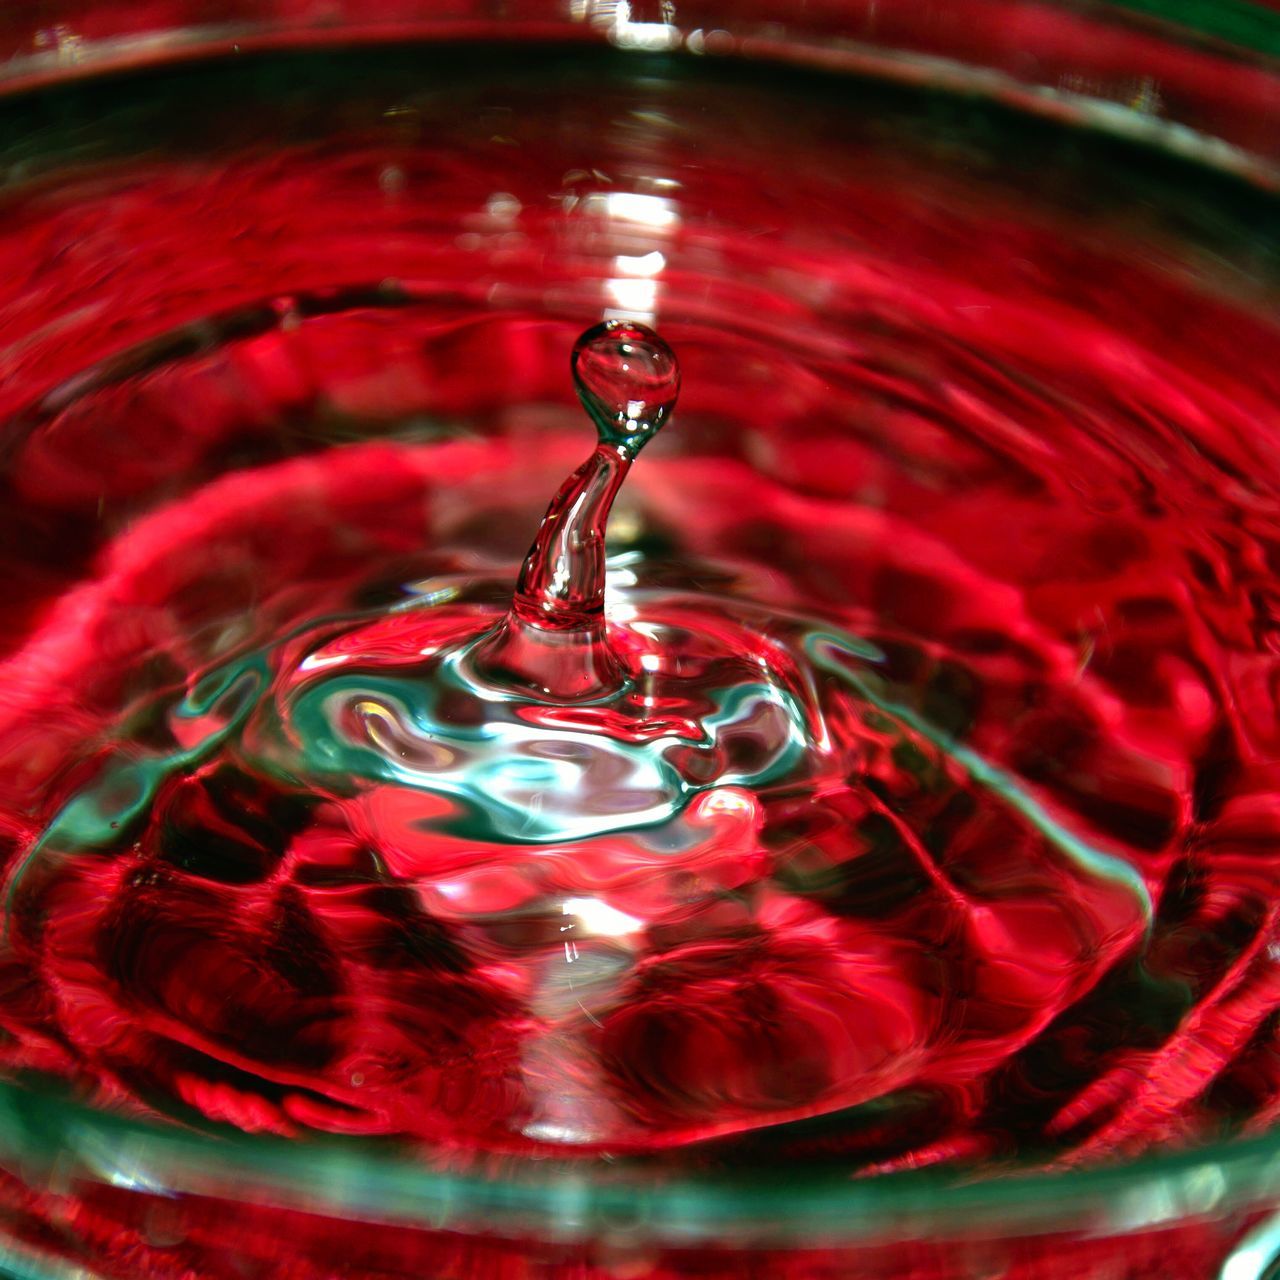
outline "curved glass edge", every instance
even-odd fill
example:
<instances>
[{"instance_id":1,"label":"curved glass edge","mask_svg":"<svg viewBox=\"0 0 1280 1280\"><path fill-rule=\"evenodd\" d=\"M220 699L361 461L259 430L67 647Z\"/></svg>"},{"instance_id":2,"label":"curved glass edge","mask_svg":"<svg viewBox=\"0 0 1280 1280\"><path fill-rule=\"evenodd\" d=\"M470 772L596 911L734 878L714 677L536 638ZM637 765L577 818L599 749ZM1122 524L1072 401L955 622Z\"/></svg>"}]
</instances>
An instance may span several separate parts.
<instances>
[{"instance_id":1,"label":"curved glass edge","mask_svg":"<svg viewBox=\"0 0 1280 1280\"><path fill-rule=\"evenodd\" d=\"M497 15L485 0L449 0L411 17L388 0L335 0L319 20L266 0L252 20L227 0L184 0L168 8L169 25L156 29L150 6L133 0L87 7L72 0L53 0L32 16L0 18L0 94L34 89L88 75L132 71L184 60L235 56L271 50L417 41L532 40L607 43L627 51L770 60L876 76L999 99L1017 107L1163 148L1271 188L1280 188L1280 130L1274 127L1280 68L1280 9L1252 0L1116 0L1084 6L1067 0L990 0L968 18L968 0L921 0L889 23L872 0L818 0L798 11L774 0L715 0L686 21L679 4L620 6L616 0L522 0ZM661 21L631 19L632 8L660 11Z\"/></svg>"},{"instance_id":2,"label":"curved glass edge","mask_svg":"<svg viewBox=\"0 0 1280 1280\"><path fill-rule=\"evenodd\" d=\"M87 1269L83 1265L70 1263L58 1257L49 1255L16 1241L0 1237L0 1280L107 1280L107 1278Z\"/></svg>"},{"instance_id":3,"label":"curved glass edge","mask_svg":"<svg viewBox=\"0 0 1280 1280\"><path fill-rule=\"evenodd\" d=\"M166 25L156 26L156 7L141 0L115 0L108 4L87 4L80 0L46 0L39 4L16 3L0 21L0 79L15 79L51 69L63 75L96 62L181 51L183 45L213 46L224 42L310 32L320 39L382 38L417 34L437 36L532 26L586 29L601 34L620 20L633 28L633 47L651 46L656 39L670 49L669 37L644 28L682 29L679 2L662 4L662 22L634 20L629 14L651 8L642 2L620 7L615 0L526 0L497 7L482 0L449 0L429 6L430 13L412 14L392 0L333 0L315 17L279 0L261 0L251 20L238 0L178 0L163 7ZM1004 8L1077 10L1096 22L1131 14L1194 37L1269 57L1280 57L1280 13L1274 0L1102 0L1086 5L1064 0L1034 5L1011 0ZM819 0L800 11L780 0L725 0L698 8L699 30L733 33L751 27L800 34L818 27L832 35L839 27L872 29L875 6L866 0ZM921 24L955 4L955 0L922 0L914 6Z\"/></svg>"},{"instance_id":4,"label":"curved glass edge","mask_svg":"<svg viewBox=\"0 0 1280 1280\"><path fill-rule=\"evenodd\" d=\"M1005 1239L1071 1228L1095 1235L1123 1235L1276 1202L1280 1195L1280 1138L1270 1135L1120 1164L1050 1173L1022 1170L976 1180L970 1173L921 1170L858 1181L841 1170L791 1171L783 1182L771 1174L689 1176L637 1162L490 1160L481 1168L430 1165L419 1151L341 1138L296 1141L251 1135L227 1128L164 1128L16 1086L0 1084L0 1163L19 1166L27 1182L49 1174L157 1195L191 1194L365 1221L534 1239L552 1227L557 1241L586 1240L625 1223L629 1233L658 1244L684 1246L731 1241L735 1247L890 1243L926 1235L933 1239L991 1233Z\"/></svg>"}]
</instances>

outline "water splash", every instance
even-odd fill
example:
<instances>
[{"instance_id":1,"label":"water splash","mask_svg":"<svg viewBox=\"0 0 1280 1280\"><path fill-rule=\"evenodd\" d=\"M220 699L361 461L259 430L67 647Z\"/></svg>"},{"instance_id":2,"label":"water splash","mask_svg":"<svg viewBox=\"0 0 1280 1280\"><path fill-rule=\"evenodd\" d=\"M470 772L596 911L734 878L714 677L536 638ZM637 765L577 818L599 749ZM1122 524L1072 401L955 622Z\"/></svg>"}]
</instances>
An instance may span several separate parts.
<instances>
[{"instance_id":1,"label":"water splash","mask_svg":"<svg viewBox=\"0 0 1280 1280\"><path fill-rule=\"evenodd\" d=\"M183 992L160 1001L200 1052L276 1078L262 1053L303 1054L303 1031L281 1038L273 1028L312 1018L338 1075L305 1070L309 1123L505 1146L526 1143L654 1151L873 1105L890 1115L921 1081L963 1081L982 1064L1010 1058L1151 933L1152 903L1144 866L1062 819L1010 770L952 730L956 708L921 701L892 669L920 670L928 651L878 643L812 615L684 584L639 552L628 553L612 618L605 610L609 510L639 452L671 416L680 382L676 357L657 335L638 325L613 321L584 333L573 351L574 384L599 437L592 453L559 487L512 587L474 572L427 584L400 606L320 618L204 672L186 695L147 708L150 740L119 726L97 772L76 787L19 860L8 884L12 944L37 947L67 883L108 875L110 908L91 944L116 967L102 981L145 1008L170 944L208 952ZM228 967L276 975L235 989L235 1019L199 1002L200 974ZM346 989L377 990L390 948L414 976L413 992L351 1004ZM422 1098L377 1064L407 1052ZM400 1046L404 1018L418 1026L426 1048ZM694 581L728 581L723 570L683 565ZM351 1075L382 1080L379 1096L349 1086ZM279 935L293 936L306 964L278 951ZM476 1105L440 1104L470 1089Z\"/></svg>"},{"instance_id":2,"label":"water splash","mask_svg":"<svg viewBox=\"0 0 1280 1280\"><path fill-rule=\"evenodd\" d=\"M680 386L679 365L674 353L655 332L637 323L613 319L583 332L572 350L571 367L577 393L598 431L599 443L587 461L566 480L552 500L521 571L510 612L492 635L479 642L472 656L473 669L488 682L558 702L596 699L622 689L627 678L610 643L604 618L606 529L611 508L637 454L659 431L674 409Z\"/></svg>"}]
</instances>

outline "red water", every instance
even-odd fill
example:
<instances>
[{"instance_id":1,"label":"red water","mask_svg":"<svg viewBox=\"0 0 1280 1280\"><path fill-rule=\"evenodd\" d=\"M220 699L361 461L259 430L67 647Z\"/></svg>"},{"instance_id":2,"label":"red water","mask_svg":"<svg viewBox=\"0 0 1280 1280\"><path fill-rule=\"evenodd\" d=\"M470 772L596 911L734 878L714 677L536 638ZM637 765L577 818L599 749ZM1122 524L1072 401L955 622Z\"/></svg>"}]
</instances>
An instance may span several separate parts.
<instances>
[{"instance_id":1,"label":"red water","mask_svg":"<svg viewBox=\"0 0 1280 1280\"><path fill-rule=\"evenodd\" d=\"M781 119L766 87L618 82L584 96L515 79L501 88L417 89L343 109L295 103L260 141L244 142L250 110L127 159L8 196L2 262L4 407L12 419L4 480L0 804L10 906L0 990L4 1068L69 1080L92 1101L177 1119L201 1116L257 1131L391 1134L471 1150L646 1153L705 1164L836 1160L862 1175L930 1163L1073 1163L1269 1128L1280 1100L1276 879L1280 521L1275 335L1261 234L1235 188L1202 217L1165 172L1001 138L1014 159L1049 150L1044 171L1009 169L986 135L933 137L912 113L886 126L822 91ZM644 716L683 718L691 744L706 712L659 706L643 675L733 689L761 670L804 709L805 751L824 760L747 787L731 779L779 735L770 723L677 761L695 788L661 823L627 825L633 793L593 774L613 818L550 793L571 838L478 829L451 798L380 775L348 784L307 757L290 720L295 673L345 664L365 678L403 672L502 617L538 515L590 442L565 372L575 335L608 311L657 321L683 363L682 407L618 496L611 532L613 642ZM572 736L578 690L543 689L535 722ZM218 673L266 652L264 685L211 693ZM246 699L280 713L238 735ZM391 723L350 703L369 741ZM181 769L173 758L236 728ZM465 729L472 704L440 712Z\"/></svg>"}]
</instances>

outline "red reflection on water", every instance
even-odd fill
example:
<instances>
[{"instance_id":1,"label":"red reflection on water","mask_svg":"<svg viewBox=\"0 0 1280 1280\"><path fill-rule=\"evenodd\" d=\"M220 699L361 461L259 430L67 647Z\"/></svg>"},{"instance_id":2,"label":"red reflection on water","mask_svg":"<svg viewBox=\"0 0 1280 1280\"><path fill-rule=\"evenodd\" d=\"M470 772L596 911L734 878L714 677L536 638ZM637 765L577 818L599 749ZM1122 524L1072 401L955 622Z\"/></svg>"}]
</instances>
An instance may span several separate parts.
<instances>
[{"instance_id":1,"label":"red reflection on water","mask_svg":"<svg viewBox=\"0 0 1280 1280\"><path fill-rule=\"evenodd\" d=\"M865 172L797 174L781 195L716 166L674 163L684 185L661 227L546 201L547 173L575 173L579 114L503 154L501 188L519 207L519 231L494 224L491 135L454 150L376 140L100 175L14 201L5 241L5 410L19 420L5 484L0 816L12 871L60 806L95 776L121 723L144 745L167 745L145 706L240 647L309 618L519 557L537 511L582 448L565 408L564 356L583 320L598 314L618 261L660 252L662 326L685 360L683 423L629 481L633 543L709 569L706 588L826 618L879 645L892 698L1009 776L1053 821L1134 867L1155 904L1148 932L1131 891L1080 870L923 735L893 735L852 712L840 728L866 751L857 775L824 791L687 810L688 842L660 880L632 848L571 847L544 855L415 829L446 803L390 787L318 802L220 766L172 782L145 841L39 867L6 942L0 1004L5 1066L67 1077L96 1101L169 1112L176 1103L249 1130L407 1135L437 1143L545 1150L553 1131L524 1132L543 1059L526 1052L549 1013L533 1001L528 956L554 957L565 913L547 910L549 891L595 896L642 925L628 941L592 939L581 948L623 976L575 1022L565 1075L623 1117L620 1146L649 1152L693 1144L706 1162L843 1160L862 1173L1024 1154L1070 1162L1271 1125L1278 1103L1276 917L1276 567L1280 564L1274 328L1246 294L1208 288L1164 240L1127 237L1122 217L1060 217L957 175L923 175L868 146ZM163 1244L139 1242L96 1202L94 1191L73 1207L82 1239L164 1275ZM392 662L421 638L400 622L360 633L361 651ZM1032 1245L1014 1248L1007 1275L1057 1277L1063 1265ZM264 1232L297 1232L298 1255L330 1238L328 1224L275 1217ZM904 1274L950 1274L924 1244L902 1251ZM1187 1228L1176 1238L1190 1270L1221 1236ZM526 1249L452 1242L500 1271ZM766 1127L872 1102L885 1107L769 1134ZM655 1277L691 1263L661 1254L629 1264ZM800 1276L845 1263L808 1256L786 1262ZM568 195L587 207L603 180L586 175ZM825 153L837 129L819 122L808 139ZM566 1250L565 1266L604 1266Z\"/></svg>"}]
</instances>

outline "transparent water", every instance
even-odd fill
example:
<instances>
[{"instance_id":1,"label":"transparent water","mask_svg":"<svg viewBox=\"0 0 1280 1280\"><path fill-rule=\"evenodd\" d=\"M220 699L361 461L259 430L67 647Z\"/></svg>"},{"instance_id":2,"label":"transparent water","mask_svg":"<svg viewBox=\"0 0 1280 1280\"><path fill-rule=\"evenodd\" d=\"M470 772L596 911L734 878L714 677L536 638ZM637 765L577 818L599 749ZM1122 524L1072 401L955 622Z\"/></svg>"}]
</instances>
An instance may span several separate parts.
<instances>
[{"instance_id":1,"label":"transparent water","mask_svg":"<svg viewBox=\"0 0 1280 1280\"><path fill-rule=\"evenodd\" d=\"M1279 1095L1274 830L1277 512L1273 202L1235 179L983 105L799 75L457 52L444 62L410 54L265 61L69 91L15 124L9 151L28 180L7 197L4 475L0 822L7 848L2 1060L11 1074L56 1076L102 1104L301 1137L317 1131L408 1137L439 1147L730 1164L838 1160L865 1175L924 1164L1076 1163L1270 1127ZM684 368L681 406L620 491L609 530L605 619L621 686L525 685L486 719L472 681L434 667L503 618L540 511L591 446L566 368L574 338L604 314L658 324Z\"/></svg>"}]
</instances>

